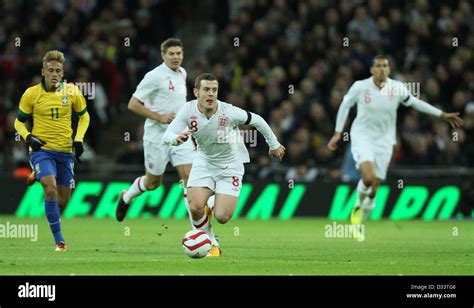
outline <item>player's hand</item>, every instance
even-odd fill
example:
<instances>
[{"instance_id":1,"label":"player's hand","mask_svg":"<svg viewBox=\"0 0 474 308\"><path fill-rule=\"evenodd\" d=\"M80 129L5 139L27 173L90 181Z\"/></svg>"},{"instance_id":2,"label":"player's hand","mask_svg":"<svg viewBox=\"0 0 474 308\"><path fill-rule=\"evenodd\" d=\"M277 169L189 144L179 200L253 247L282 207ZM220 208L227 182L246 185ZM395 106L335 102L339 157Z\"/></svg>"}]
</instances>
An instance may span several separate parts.
<instances>
[{"instance_id":1,"label":"player's hand","mask_svg":"<svg viewBox=\"0 0 474 308\"><path fill-rule=\"evenodd\" d=\"M176 115L176 114L172 112L173 113L165 114L161 115L160 119L159 121L164 124L168 124L172 122Z\"/></svg>"},{"instance_id":2,"label":"player's hand","mask_svg":"<svg viewBox=\"0 0 474 308\"><path fill-rule=\"evenodd\" d=\"M82 142L77 142L76 140L73 145L74 147L75 157L77 161L77 162L81 163L80 157L83 153L84 151L84 147Z\"/></svg>"},{"instance_id":3,"label":"player's hand","mask_svg":"<svg viewBox=\"0 0 474 308\"><path fill-rule=\"evenodd\" d=\"M32 134L29 134L26 139L27 144L35 151L39 150L40 148L46 144L46 142L37 137Z\"/></svg>"},{"instance_id":4,"label":"player's hand","mask_svg":"<svg viewBox=\"0 0 474 308\"><path fill-rule=\"evenodd\" d=\"M192 131L186 131L178 135L178 137L176 139L177 143L180 144L181 144L187 141L189 137L192 133Z\"/></svg>"},{"instance_id":5,"label":"player's hand","mask_svg":"<svg viewBox=\"0 0 474 308\"><path fill-rule=\"evenodd\" d=\"M337 148L337 144L340 139L342 133L336 132L332 137L327 145L328 149L332 150L330 151L335 151Z\"/></svg>"},{"instance_id":6,"label":"player's hand","mask_svg":"<svg viewBox=\"0 0 474 308\"><path fill-rule=\"evenodd\" d=\"M285 154L285 152L286 148L282 145L280 145L280 147L276 149L271 150L270 148L268 155L269 154L270 157L278 157L280 161L281 161Z\"/></svg>"},{"instance_id":7,"label":"player's hand","mask_svg":"<svg viewBox=\"0 0 474 308\"><path fill-rule=\"evenodd\" d=\"M449 123L454 128L458 128L462 126L463 124L463 119L460 117L458 112L454 113L447 113L443 112L441 115L441 118Z\"/></svg>"}]
</instances>

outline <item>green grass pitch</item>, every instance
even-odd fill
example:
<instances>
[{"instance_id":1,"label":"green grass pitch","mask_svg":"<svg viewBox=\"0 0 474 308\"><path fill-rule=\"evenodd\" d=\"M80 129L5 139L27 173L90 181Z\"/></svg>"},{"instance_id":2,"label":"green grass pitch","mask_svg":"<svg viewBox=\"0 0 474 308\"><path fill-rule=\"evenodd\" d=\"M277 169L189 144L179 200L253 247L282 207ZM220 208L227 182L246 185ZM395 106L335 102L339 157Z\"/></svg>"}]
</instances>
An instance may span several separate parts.
<instances>
[{"instance_id":1,"label":"green grass pitch","mask_svg":"<svg viewBox=\"0 0 474 308\"><path fill-rule=\"evenodd\" d=\"M218 258L191 259L184 255L180 245L183 235L191 229L189 222L184 220L132 219L119 223L111 219L98 220L91 218L62 219L62 230L69 247L68 252L54 252L54 245L46 219L21 219L10 216L0 216L0 224L38 224L38 240L34 242L25 238L0 238L0 275L219 275L474 275L474 224L470 221L378 221L365 223L365 241L360 241L350 238L325 238L325 226L333 223L326 219L296 219L285 221L272 220L266 221L233 220L224 225L213 224L224 254Z\"/></svg>"}]
</instances>

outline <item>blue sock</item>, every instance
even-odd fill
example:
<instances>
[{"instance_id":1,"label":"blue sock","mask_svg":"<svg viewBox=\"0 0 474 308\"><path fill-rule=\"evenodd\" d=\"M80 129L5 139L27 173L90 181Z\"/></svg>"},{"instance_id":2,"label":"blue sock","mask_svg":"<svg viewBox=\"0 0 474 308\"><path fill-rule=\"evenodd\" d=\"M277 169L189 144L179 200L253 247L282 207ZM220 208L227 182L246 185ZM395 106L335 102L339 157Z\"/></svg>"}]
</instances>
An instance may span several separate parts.
<instances>
[{"instance_id":1,"label":"blue sock","mask_svg":"<svg viewBox=\"0 0 474 308\"><path fill-rule=\"evenodd\" d=\"M50 226L52 232L56 243L63 241L64 241L63 237L61 233L60 220L60 210L57 201L53 201L45 200L45 210L46 216Z\"/></svg>"}]
</instances>

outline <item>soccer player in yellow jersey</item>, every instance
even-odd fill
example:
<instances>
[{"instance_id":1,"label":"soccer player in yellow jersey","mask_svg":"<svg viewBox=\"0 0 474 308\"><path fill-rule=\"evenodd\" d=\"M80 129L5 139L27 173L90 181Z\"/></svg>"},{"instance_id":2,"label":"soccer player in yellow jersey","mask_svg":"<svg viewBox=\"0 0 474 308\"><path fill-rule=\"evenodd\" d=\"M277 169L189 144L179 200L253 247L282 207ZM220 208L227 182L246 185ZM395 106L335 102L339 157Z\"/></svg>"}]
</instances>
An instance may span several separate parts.
<instances>
[{"instance_id":1,"label":"soccer player in yellow jersey","mask_svg":"<svg viewBox=\"0 0 474 308\"><path fill-rule=\"evenodd\" d=\"M43 186L45 199L45 212L56 243L56 251L67 251L67 246L61 233L60 222L60 206L65 207L69 200L74 182L73 175L74 162L73 147L77 161L84 151L83 144L83 139L90 121L85 99L79 89L75 85L66 83L62 81L64 74L63 65L65 61L64 54L56 50L46 52L43 61L42 74L43 78L41 83L28 88L21 97L18 115L14 125L16 130L27 143L30 149L30 162L36 178ZM73 110L79 117L78 127L73 141L72 137L73 133L71 125ZM33 119L33 127L31 133L25 125L27 119Z\"/></svg>"}]
</instances>

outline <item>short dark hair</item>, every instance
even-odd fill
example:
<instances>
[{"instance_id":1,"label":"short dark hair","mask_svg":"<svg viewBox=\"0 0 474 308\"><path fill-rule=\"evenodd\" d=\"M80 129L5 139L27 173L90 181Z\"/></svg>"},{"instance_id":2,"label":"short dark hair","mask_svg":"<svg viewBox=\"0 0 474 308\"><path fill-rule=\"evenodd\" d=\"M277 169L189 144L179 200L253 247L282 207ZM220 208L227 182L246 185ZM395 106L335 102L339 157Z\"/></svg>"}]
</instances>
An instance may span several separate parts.
<instances>
[{"instance_id":1,"label":"short dark hair","mask_svg":"<svg viewBox=\"0 0 474 308\"><path fill-rule=\"evenodd\" d=\"M198 75L195 80L194 84L194 88L195 88L199 89L200 87L201 81L204 80L212 81L216 80L217 82L217 79L213 74L209 73L203 73L199 75Z\"/></svg>"},{"instance_id":2,"label":"short dark hair","mask_svg":"<svg viewBox=\"0 0 474 308\"><path fill-rule=\"evenodd\" d=\"M372 60L372 66L374 65L376 60L387 60L387 61L389 60L387 56L379 54L380 55L376 55Z\"/></svg>"},{"instance_id":3,"label":"short dark hair","mask_svg":"<svg viewBox=\"0 0 474 308\"><path fill-rule=\"evenodd\" d=\"M161 51L162 53L166 53L169 48L172 47L181 47L182 50L183 48L183 46L181 40L177 38L167 38L161 45Z\"/></svg>"}]
</instances>

